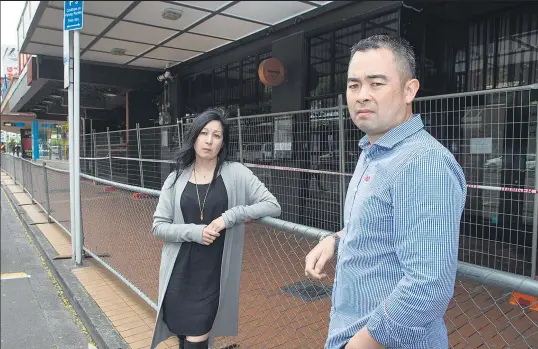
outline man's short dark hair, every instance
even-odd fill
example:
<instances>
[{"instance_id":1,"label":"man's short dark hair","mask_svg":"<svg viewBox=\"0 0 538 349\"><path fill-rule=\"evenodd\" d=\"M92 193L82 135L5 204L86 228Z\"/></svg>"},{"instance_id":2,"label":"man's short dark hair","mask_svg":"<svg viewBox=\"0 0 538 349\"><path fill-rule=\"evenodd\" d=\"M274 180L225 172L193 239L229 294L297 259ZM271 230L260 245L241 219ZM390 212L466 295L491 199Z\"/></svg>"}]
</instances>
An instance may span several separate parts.
<instances>
[{"instance_id":1,"label":"man's short dark hair","mask_svg":"<svg viewBox=\"0 0 538 349\"><path fill-rule=\"evenodd\" d=\"M395 37L387 35L374 35L360 41L353 46L351 50L351 60L356 52L364 52L376 49L387 49L392 52L396 61L398 69L402 75L403 78L410 79L415 77L415 69L416 65L414 52L408 41L400 37Z\"/></svg>"}]
</instances>

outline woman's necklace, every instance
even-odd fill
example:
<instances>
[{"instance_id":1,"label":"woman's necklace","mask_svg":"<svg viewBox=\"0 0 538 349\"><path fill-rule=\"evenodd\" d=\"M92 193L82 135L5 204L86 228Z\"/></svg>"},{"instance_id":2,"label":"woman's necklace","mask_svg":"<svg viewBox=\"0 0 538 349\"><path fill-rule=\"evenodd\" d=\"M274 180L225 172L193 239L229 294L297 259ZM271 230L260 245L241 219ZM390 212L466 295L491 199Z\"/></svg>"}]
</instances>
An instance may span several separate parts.
<instances>
[{"instance_id":1,"label":"woman's necklace","mask_svg":"<svg viewBox=\"0 0 538 349\"><path fill-rule=\"evenodd\" d=\"M194 176L196 189L198 200L199 207L200 211L200 220L203 221L203 213L205 206L206 201L209 190L212 182L210 182L204 198L203 205L200 201L200 198L198 188L198 182L196 176L196 169L194 166ZM204 180L206 177L207 176L204 176Z\"/></svg>"}]
</instances>

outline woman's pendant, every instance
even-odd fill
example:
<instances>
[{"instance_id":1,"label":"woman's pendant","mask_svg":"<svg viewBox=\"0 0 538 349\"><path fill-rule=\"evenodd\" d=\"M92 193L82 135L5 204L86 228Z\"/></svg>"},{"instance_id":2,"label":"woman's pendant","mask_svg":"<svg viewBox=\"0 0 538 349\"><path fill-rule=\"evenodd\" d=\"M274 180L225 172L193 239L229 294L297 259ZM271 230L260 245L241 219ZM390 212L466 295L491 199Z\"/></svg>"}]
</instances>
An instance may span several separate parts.
<instances>
[{"instance_id":1,"label":"woman's pendant","mask_svg":"<svg viewBox=\"0 0 538 349\"><path fill-rule=\"evenodd\" d=\"M203 221L203 214L200 215L200 220Z\"/></svg>"}]
</instances>

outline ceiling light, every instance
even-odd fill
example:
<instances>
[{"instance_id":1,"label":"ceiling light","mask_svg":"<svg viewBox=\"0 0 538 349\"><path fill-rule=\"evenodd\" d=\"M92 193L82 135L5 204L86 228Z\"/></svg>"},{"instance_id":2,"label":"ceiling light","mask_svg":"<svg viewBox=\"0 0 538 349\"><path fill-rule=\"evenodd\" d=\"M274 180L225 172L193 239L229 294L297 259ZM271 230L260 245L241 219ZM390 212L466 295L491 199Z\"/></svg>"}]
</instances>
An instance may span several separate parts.
<instances>
[{"instance_id":1,"label":"ceiling light","mask_svg":"<svg viewBox=\"0 0 538 349\"><path fill-rule=\"evenodd\" d=\"M48 100L43 100L42 103L48 104L52 104L55 102Z\"/></svg>"},{"instance_id":2,"label":"ceiling light","mask_svg":"<svg viewBox=\"0 0 538 349\"><path fill-rule=\"evenodd\" d=\"M180 17L181 19L182 13L183 11L179 9L169 8L168 8L163 11L162 16L163 19L172 20L178 20Z\"/></svg>"},{"instance_id":3,"label":"ceiling light","mask_svg":"<svg viewBox=\"0 0 538 349\"><path fill-rule=\"evenodd\" d=\"M112 54L115 55L121 56L125 55L126 51L125 49L119 48L113 48L111 51Z\"/></svg>"},{"instance_id":4,"label":"ceiling light","mask_svg":"<svg viewBox=\"0 0 538 349\"><path fill-rule=\"evenodd\" d=\"M60 99L63 97L60 95L56 94L52 94L48 96L51 98L56 99Z\"/></svg>"},{"instance_id":5,"label":"ceiling light","mask_svg":"<svg viewBox=\"0 0 538 349\"><path fill-rule=\"evenodd\" d=\"M104 95L103 96L112 98L118 96L115 94L110 92L106 92L102 94Z\"/></svg>"}]
</instances>

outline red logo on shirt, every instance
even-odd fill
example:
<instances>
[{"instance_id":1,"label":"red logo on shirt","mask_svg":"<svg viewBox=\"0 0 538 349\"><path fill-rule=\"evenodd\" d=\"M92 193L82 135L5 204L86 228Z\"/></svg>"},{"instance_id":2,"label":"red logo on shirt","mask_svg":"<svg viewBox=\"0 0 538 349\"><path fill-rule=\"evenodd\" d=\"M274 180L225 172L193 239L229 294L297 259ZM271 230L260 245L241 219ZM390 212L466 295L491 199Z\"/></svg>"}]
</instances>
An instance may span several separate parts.
<instances>
[{"instance_id":1,"label":"red logo on shirt","mask_svg":"<svg viewBox=\"0 0 538 349\"><path fill-rule=\"evenodd\" d=\"M367 176L363 179L367 182L370 180L370 176Z\"/></svg>"}]
</instances>

